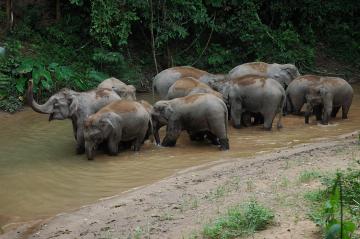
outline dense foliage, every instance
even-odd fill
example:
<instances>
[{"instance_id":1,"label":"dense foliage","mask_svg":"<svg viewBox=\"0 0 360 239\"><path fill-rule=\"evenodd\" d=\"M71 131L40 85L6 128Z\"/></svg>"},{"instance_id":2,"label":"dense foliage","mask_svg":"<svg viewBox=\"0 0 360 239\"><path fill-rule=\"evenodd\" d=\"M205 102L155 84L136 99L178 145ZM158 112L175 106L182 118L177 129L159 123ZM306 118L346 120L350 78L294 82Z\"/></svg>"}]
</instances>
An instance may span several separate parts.
<instances>
[{"instance_id":1,"label":"dense foliage","mask_svg":"<svg viewBox=\"0 0 360 239\"><path fill-rule=\"evenodd\" d=\"M323 190L307 194L308 199L312 200L312 210L310 215L314 222L321 227L324 233L324 237L328 239L337 238L359 238L358 229L360 225L360 171L358 170L349 170L345 172L338 172L335 177L324 177L323 184L327 187Z\"/></svg>"},{"instance_id":2,"label":"dense foliage","mask_svg":"<svg viewBox=\"0 0 360 239\"><path fill-rule=\"evenodd\" d=\"M28 0L29 4L16 5L14 0L15 24L0 35L0 46L6 47L7 55L0 60L0 96L3 100L0 107L6 110L12 110L17 105L9 102L21 102L27 79L34 77L40 98L46 96L62 87L69 87L79 90L85 90L95 86L100 81L110 75L139 86L147 86L155 72L174 65L192 65L215 73L227 71L235 66L248 61L260 61L286 63L293 63L300 67L312 67L317 49L324 49L340 60L344 60L358 67L356 60L360 55L360 2L348 0L317 1L313 0L295 1L275 0L271 1L259 0L211 0L207 1L195 0L71 0L59 1L61 17L55 17L54 1L32 1ZM1 5L0 19L5 22L5 7Z\"/></svg>"}]
</instances>

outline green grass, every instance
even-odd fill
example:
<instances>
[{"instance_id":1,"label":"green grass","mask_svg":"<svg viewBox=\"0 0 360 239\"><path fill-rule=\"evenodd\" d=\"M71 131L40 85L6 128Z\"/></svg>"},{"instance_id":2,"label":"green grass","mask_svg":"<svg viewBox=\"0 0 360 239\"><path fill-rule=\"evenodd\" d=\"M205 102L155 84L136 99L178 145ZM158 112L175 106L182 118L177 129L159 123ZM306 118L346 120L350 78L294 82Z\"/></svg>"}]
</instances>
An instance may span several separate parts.
<instances>
[{"instance_id":1,"label":"green grass","mask_svg":"<svg viewBox=\"0 0 360 239\"><path fill-rule=\"evenodd\" d=\"M315 171L310 171L306 170L302 172L301 172L299 176L298 181L301 183L308 183L313 180L318 178L322 176L321 175L319 172Z\"/></svg>"},{"instance_id":2,"label":"green grass","mask_svg":"<svg viewBox=\"0 0 360 239\"><path fill-rule=\"evenodd\" d=\"M274 215L272 211L259 204L255 200L250 202L233 207L229 208L226 214L218 218L211 223L204 226L202 234L204 238L213 239L229 239L244 236L250 235L257 231L265 229L267 225L273 221Z\"/></svg>"}]
</instances>

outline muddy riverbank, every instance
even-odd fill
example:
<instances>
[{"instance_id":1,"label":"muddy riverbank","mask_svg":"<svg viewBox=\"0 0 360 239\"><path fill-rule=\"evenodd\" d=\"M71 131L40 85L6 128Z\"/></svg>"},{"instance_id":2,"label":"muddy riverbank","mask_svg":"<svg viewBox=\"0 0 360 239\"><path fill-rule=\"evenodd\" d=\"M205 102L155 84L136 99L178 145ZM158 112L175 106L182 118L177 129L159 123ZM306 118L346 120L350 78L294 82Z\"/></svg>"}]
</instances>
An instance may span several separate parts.
<instances>
[{"instance_id":1,"label":"muddy riverbank","mask_svg":"<svg viewBox=\"0 0 360 239\"><path fill-rule=\"evenodd\" d=\"M255 235L255 238L319 238L319 230L312 222L307 219L307 205L303 196L307 192L320 186L319 181L303 182L299 181L299 175L305 171L332 172L337 169L354 168L360 166L357 162L360 158L360 148L358 144L358 131L348 135L315 143L298 145L287 149L277 150L272 153L251 157L244 157L213 162L200 166L190 168L158 182L114 197L103 200L70 213L65 213L41 222L24 225L1 236L1 238L131 238L137 235L143 238L189 238L196 233L200 232L203 225L224 211L230 206L251 199L255 199L269 207L276 213L275 224L266 230Z\"/></svg>"}]
</instances>

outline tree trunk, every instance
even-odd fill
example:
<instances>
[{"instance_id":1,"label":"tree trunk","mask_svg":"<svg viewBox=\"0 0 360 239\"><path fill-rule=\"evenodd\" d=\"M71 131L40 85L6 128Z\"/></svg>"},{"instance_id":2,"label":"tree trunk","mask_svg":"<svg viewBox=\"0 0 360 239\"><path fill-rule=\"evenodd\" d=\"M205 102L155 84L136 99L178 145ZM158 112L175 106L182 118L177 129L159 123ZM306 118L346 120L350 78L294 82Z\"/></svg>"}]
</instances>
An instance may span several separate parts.
<instances>
[{"instance_id":1,"label":"tree trunk","mask_svg":"<svg viewBox=\"0 0 360 239\"><path fill-rule=\"evenodd\" d=\"M60 0L56 0L56 21L58 22L61 18L61 11L60 4Z\"/></svg>"},{"instance_id":2,"label":"tree trunk","mask_svg":"<svg viewBox=\"0 0 360 239\"><path fill-rule=\"evenodd\" d=\"M6 0L6 9L7 23L7 27L8 29L12 29L13 25L13 15L12 4L12 0Z\"/></svg>"},{"instance_id":3,"label":"tree trunk","mask_svg":"<svg viewBox=\"0 0 360 239\"><path fill-rule=\"evenodd\" d=\"M151 41L152 52L154 63L157 75L158 73L158 67L156 57L156 52L155 43L153 27L153 7L152 0L149 0L150 9L151 13L150 32L151 36L151 39L152 43Z\"/></svg>"}]
</instances>

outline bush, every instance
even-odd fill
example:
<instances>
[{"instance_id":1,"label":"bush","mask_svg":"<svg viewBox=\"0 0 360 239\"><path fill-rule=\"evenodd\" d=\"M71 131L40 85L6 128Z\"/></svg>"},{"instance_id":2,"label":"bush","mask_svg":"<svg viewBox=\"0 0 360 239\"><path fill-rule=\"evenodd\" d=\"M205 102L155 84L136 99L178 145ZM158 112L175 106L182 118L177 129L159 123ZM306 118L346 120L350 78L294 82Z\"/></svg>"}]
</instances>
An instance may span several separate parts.
<instances>
[{"instance_id":1,"label":"bush","mask_svg":"<svg viewBox=\"0 0 360 239\"><path fill-rule=\"evenodd\" d=\"M265 229L268 224L273 220L274 214L268 209L259 204L255 201L251 201L251 202L234 207L228 209L227 214L217 219L212 223L205 226L203 230L203 234L204 238L215 239L226 239L235 238L243 236L249 235L257 231Z\"/></svg>"}]
</instances>

